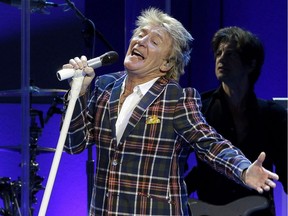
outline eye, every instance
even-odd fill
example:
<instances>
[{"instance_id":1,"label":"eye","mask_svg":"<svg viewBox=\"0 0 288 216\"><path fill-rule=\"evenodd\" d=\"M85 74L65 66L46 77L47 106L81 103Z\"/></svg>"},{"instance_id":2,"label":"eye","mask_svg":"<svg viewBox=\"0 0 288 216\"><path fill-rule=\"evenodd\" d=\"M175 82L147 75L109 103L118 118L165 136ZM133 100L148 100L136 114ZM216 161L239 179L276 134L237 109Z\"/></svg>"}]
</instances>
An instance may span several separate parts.
<instances>
[{"instance_id":1,"label":"eye","mask_svg":"<svg viewBox=\"0 0 288 216\"><path fill-rule=\"evenodd\" d=\"M230 52L226 52L226 55L231 58L237 58L238 57L238 53L235 51L228 51Z\"/></svg>"},{"instance_id":2,"label":"eye","mask_svg":"<svg viewBox=\"0 0 288 216\"><path fill-rule=\"evenodd\" d=\"M151 43L156 46L157 46L161 43L161 39L158 37L152 36L151 39Z\"/></svg>"},{"instance_id":3,"label":"eye","mask_svg":"<svg viewBox=\"0 0 288 216\"><path fill-rule=\"evenodd\" d=\"M216 58L217 57L221 56L222 52L223 51L218 50L215 54Z\"/></svg>"},{"instance_id":4,"label":"eye","mask_svg":"<svg viewBox=\"0 0 288 216\"><path fill-rule=\"evenodd\" d=\"M151 42L155 45L158 45L158 42L154 40Z\"/></svg>"}]
</instances>

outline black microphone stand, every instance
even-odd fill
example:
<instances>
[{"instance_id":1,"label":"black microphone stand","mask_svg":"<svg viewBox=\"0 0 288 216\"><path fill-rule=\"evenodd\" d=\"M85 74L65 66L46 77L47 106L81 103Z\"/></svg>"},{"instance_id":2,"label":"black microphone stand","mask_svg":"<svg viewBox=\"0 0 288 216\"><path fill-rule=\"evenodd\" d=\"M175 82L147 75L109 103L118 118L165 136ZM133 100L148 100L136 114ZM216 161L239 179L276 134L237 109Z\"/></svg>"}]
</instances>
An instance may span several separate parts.
<instances>
[{"instance_id":1,"label":"black microphone stand","mask_svg":"<svg viewBox=\"0 0 288 216\"><path fill-rule=\"evenodd\" d=\"M86 28L82 31L84 38L86 46L92 50L92 58L94 57L95 45L95 35L97 35L100 40L107 46L110 51L114 50L112 46L110 44L100 32L96 30L94 23L89 19L84 16L76 7L74 3L69 0L66 0L67 4L71 9L75 11L76 15L82 20ZM87 203L88 215L89 213L91 199L94 181L94 176L95 162L93 159L93 154L92 145L88 145L87 149L88 155L88 157L86 163L87 183ZM91 40L92 38L92 42L91 44Z\"/></svg>"},{"instance_id":2,"label":"black microphone stand","mask_svg":"<svg viewBox=\"0 0 288 216\"><path fill-rule=\"evenodd\" d=\"M83 15L76 7L74 3L69 0L66 0L67 4L71 9L75 11L76 15L81 19L86 26L86 30L83 30L82 32L84 36L85 41L87 46L90 48L92 47L92 59L94 56L94 52L95 36L97 35L100 40L105 44L110 51L114 50L110 43L108 42L102 34L102 33L97 30L96 29L94 24L93 21L92 21ZM89 38L91 38L91 34L93 37L93 41L92 45L89 41Z\"/></svg>"}]
</instances>

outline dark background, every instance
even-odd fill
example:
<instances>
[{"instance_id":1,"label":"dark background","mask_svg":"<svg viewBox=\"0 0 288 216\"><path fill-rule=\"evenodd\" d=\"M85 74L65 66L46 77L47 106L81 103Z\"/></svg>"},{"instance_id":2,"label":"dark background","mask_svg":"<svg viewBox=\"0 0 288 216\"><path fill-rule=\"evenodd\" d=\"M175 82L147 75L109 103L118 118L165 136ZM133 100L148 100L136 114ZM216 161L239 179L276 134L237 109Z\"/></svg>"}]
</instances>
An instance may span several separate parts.
<instances>
[{"instance_id":1,"label":"dark background","mask_svg":"<svg viewBox=\"0 0 288 216\"><path fill-rule=\"evenodd\" d=\"M143 1L131 0L74 0L75 7L91 22L85 22L72 10L64 11L65 7L46 8L45 12L31 13L30 20L30 71L28 71L32 84L42 89L54 90L61 89L68 89L68 83L64 81L58 81L55 74L69 59L83 54L91 58L99 56L113 48L119 55L119 61L115 64L97 69L98 75L123 69L123 61L136 18L142 9L152 6L158 7L181 21L194 37L193 49L190 63L186 69L186 73L180 80L182 87L191 86L202 92L218 86L214 73L214 62L210 42L213 35L219 28L234 25L242 27L258 35L264 44L266 55L261 77L256 85L256 92L258 96L267 99L287 97L287 0L281 0L274 1L268 0L165 0L147 0ZM20 101L21 75L24 71L21 67L21 10L0 1L0 72L3 76L0 80L0 130L1 146L12 146L21 144L21 105ZM86 167L87 151L82 154L74 156L63 154L47 211L47 216L62 215L85 215L87 210ZM13 181L22 174L19 165L22 156L16 152L0 150L0 177L10 177ZM56 148L59 132L60 115L54 114L42 129L38 142L40 146ZM55 98L51 96L32 96L31 101L31 107L42 112L44 117ZM38 174L45 178L42 185L46 183L53 157L53 153L42 153L37 156L40 169ZM287 211L287 197L283 195L281 185L276 189L277 197L277 216L284 216ZM37 194L38 202L35 206L35 215L37 215L43 194L43 190ZM18 96L9 97L2 95L9 90L19 91ZM54 0L58 5L66 2L63 0ZM95 31L91 27L91 23L95 25Z\"/></svg>"}]
</instances>

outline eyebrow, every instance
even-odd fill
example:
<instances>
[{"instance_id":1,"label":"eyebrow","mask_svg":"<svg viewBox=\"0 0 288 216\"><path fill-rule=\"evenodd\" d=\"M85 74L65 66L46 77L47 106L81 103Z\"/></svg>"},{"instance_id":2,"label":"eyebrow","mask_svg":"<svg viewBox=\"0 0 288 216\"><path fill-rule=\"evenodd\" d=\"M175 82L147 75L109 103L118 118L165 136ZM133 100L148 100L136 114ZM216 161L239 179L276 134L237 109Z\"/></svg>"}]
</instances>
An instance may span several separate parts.
<instances>
[{"instance_id":1,"label":"eyebrow","mask_svg":"<svg viewBox=\"0 0 288 216\"><path fill-rule=\"evenodd\" d=\"M152 31L149 32L151 32L161 39L163 42L164 39L162 35L157 32L159 31L154 31L156 30ZM147 34L149 30L147 28L144 28L140 29L140 32L144 32L143 33Z\"/></svg>"}]
</instances>

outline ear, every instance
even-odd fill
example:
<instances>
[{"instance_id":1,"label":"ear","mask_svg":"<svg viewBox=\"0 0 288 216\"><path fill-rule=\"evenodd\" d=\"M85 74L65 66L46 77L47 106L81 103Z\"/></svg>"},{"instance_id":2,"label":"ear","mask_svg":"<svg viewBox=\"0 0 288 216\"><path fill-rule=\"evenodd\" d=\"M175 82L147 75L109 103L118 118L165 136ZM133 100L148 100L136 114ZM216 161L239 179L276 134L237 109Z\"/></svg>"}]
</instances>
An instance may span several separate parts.
<instances>
[{"instance_id":1,"label":"ear","mask_svg":"<svg viewBox=\"0 0 288 216\"><path fill-rule=\"evenodd\" d=\"M166 59L160 67L160 71L165 72L167 72L171 70L173 66L173 63L171 61L167 60Z\"/></svg>"}]
</instances>

